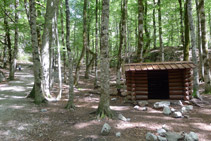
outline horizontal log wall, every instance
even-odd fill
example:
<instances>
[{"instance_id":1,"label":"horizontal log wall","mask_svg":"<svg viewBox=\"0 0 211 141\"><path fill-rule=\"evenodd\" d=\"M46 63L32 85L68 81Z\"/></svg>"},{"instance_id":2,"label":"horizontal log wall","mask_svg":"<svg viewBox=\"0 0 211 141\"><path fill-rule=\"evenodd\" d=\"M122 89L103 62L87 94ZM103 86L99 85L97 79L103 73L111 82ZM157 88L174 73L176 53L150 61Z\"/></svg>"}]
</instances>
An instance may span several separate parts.
<instances>
[{"instance_id":1,"label":"horizontal log wall","mask_svg":"<svg viewBox=\"0 0 211 141\"><path fill-rule=\"evenodd\" d=\"M191 70L189 69L179 69L175 70L171 69L173 70L168 70L169 91L169 98L172 99L180 99L189 100L189 97L192 93L192 81L191 76L192 78ZM145 71L138 71L132 70L134 71L126 71L125 73L126 77L126 81L127 89L128 99L135 100L148 99L148 81L147 70Z\"/></svg>"}]
</instances>

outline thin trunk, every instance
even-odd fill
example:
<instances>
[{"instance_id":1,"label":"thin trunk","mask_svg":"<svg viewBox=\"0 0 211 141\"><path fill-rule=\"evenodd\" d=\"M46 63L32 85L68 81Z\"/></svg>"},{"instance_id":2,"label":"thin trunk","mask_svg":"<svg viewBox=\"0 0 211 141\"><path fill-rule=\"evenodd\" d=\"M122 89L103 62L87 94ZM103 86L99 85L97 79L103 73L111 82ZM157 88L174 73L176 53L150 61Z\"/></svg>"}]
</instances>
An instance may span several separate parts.
<instances>
[{"instance_id":1,"label":"thin trunk","mask_svg":"<svg viewBox=\"0 0 211 141\"><path fill-rule=\"evenodd\" d=\"M181 43L184 48L185 45L184 36L184 32L183 19L183 13L182 0L178 0L179 4L180 16L180 33Z\"/></svg>"},{"instance_id":2,"label":"thin trunk","mask_svg":"<svg viewBox=\"0 0 211 141\"><path fill-rule=\"evenodd\" d=\"M35 0L31 0L29 1L30 7L30 20L31 34L32 47L33 53L33 63L34 77L35 81L34 79L35 98L35 103L38 104L42 103L45 100L42 92L41 83L41 65L39 52L38 45L37 33L36 26L37 26L36 21L36 13L35 4Z\"/></svg>"},{"instance_id":3,"label":"thin trunk","mask_svg":"<svg viewBox=\"0 0 211 141\"><path fill-rule=\"evenodd\" d=\"M138 41L137 56L137 62L142 62L143 58L143 27L144 13L143 0L138 0Z\"/></svg>"},{"instance_id":4,"label":"thin trunk","mask_svg":"<svg viewBox=\"0 0 211 141\"><path fill-rule=\"evenodd\" d=\"M18 25L19 14L17 10L17 9L19 5L19 0L16 0L15 3L15 34L14 45L14 49L12 58L12 62L11 62L12 64L11 69L10 80L14 80L14 77L16 68L16 64L18 49L18 35L19 37L18 32L18 28L17 23Z\"/></svg>"},{"instance_id":5,"label":"thin trunk","mask_svg":"<svg viewBox=\"0 0 211 141\"><path fill-rule=\"evenodd\" d=\"M109 80L110 82L109 75L109 36L109 0L103 0L102 3L102 15L101 30L100 55L101 53L100 58L101 61L100 66L101 74L100 78L101 90L100 101L98 106L97 113L98 117L102 118L107 117L111 118L113 117L113 113L110 108L110 96L109 91L110 87Z\"/></svg>"},{"instance_id":6,"label":"thin trunk","mask_svg":"<svg viewBox=\"0 0 211 141\"><path fill-rule=\"evenodd\" d=\"M192 60L195 65L198 66L197 55L196 47L196 43L195 28L192 15L192 5L191 0L187 0L187 11L189 20L188 20L190 27L191 37L192 53ZM194 81L193 82L193 93L196 97L200 98L199 89L199 80L198 67L195 67L193 70Z\"/></svg>"},{"instance_id":7,"label":"thin trunk","mask_svg":"<svg viewBox=\"0 0 211 141\"><path fill-rule=\"evenodd\" d=\"M150 37L150 33L149 33L147 25L148 25L147 17L148 13L148 5L147 0L145 0L144 16L144 28L146 36L147 39L145 40L147 40L144 48L143 53L144 55L146 53L150 46L151 41Z\"/></svg>"},{"instance_id":8,"label":"thin trunk","mask_svg":"<svg viewBox=\"0 0 211 141\"><path fill-rule=\"evenodd\" d=\"M120 29L120 43L118 52L118 56L117 71L117 78L116 82L117 86L117 89L120 89L121 87L120 83L121 75L121 67L123 59L122 58L122 49L125 48L126 48L126 41L125 43L126 37L126 30L127 14L127 0L122 0L121 3L121 14Z\"/></svg>"},{"instance_id":9,"label":"thin trunk","mask_svg":"<svg viewBox=\"0 0 211 141\"><path fill-rule=\"evenodd\" d=\"M187 4L187 0L185 3L184 9L185 7L185 13L184 17L185 15L184 19L185 31L185 44L183 52L184 56L183 60L186 61L190 60L189 59L189 51L190 43L190 39L189 34L190 36L189 29L190 31L189 27L189 23L188 19L189 21L188 17L189 19L188 14L187 8L188 10Z\"/></svg>"},{"instance_id":10,"label":"thin trunk","mask_svg":"<svg viewBox=\"0 0 211 141\"><path fill-rule=\"evenodd\" d=\"M97 70L98 66L98 0L96 0L96 7L95 20L96 24L95 22L95 55L96 53L95 62L95 77L94 84L94 88L97 88L98 86L97 82L98 80Z\"/></svg>"},{"instance_id":11,"label":"thin trunk","mask_svg":"<svg viewBox=\"0 0 211 141\"><path fill-rule=\"evenodd\" d=\"M3 58L3 68L6 68L7 66L7 37L5 32L5 37L4 41L5 45L4 45Z\"/></svg>"},{"instance_id":12,"label":"thin trunk","mask_svg":"<svg viewBox=\"0 0 211 141\"><path fill-rule=\"evenodd\" d=\"M88 21L87 26L87 39L86 54L86 66L85 75L85 79L88 79L89 77L89 59L90 55L89 57L89 51L88 51L90 48L90 23L91 25L90 21L91 23L90 14L90 1L88 1L88 8L87 21Z\"/></svg>"},{"instance_id":13,"label":"thin trunk","mask_svg":"<svg viewBox=\"0 0 211 141\"><path fill-rule=\"evenodd\" d=\"M199 52L199 76L201 80L204 80L204 68L202 55L203 53L201 42L201 31L200 16L199 8L198 4L199 6L198 0L195 0L197 13L197 42L198 40L197 45Z\"/></svg>"},{"instance_id":14,"label":"thin trunk","mask_svg":"<svg viewBox=\"0 0 211 141\"><path fill-rule=\"evenodd\" d=\"M80 66L82 62L82 58L84 57L85 52L87 48L87 0L84 0L84 4L83 15L83 48L79 59L76 67L74 82L74 85L77 85L79 80L79 75L80 67L82 66Z\"/></svg>"},{"instance_id":15,"label":"thin trunk","mask_svg":"<svg viewBox=\"0 0 211 141\"><path fill-rule=\"evenodd\" d=\"M156 4L155 0L153 0L154 7L153 10L153 42L154 40L153 44L154 50L156 47L156 21L155 14L156 16L155 12L156 8L155 9L156 5Z\"/></svg>"},{"instance_id":16,"label":"thin trunk","mask_svg":"<svg viewBox=\"0 0 211 141\"><path fill-rule=\"evenodd\" d=\"M162 37L162 24L161 19L162 21L161 10L161 2L160 1L162 0L158 0L158 16L159 30L159 38L161 53L161 61L164 62L165 61L164 56L164 49Z\"/></svg>"},{"instance_id":17,"label":"thin trunk","mask_svg":"<svg viewBox=\"0 0 211 141\"><path fill-rule=\"evenodd\" d=\"M204 70L205 88L205 93L211 93L211 77L209 65L209 59L208 46L206 38L206 24L205 13L204 4L204 0L200 0L199 3L200 16L201 22L200 20L201 24L201 28L202 42L203 56L202 54L204 66L205 69Z\"/></svg>"},{"instance_id":18,"label":"thin trunk","mask_svg":"<svg viewBox=\"0 0 211 141\"><path fill-rule=\"evenodd\" d=\"M64 80L63 80L65 84L67 82L66 75L66 54L65 47L64 32L64 21L63 17L64 19L63 14L63 2L61 2L60 9L61 24L61 33L62 41L63 55L63 63L64 61L63 66L63 72Z\"/></svg>"},{"instance_id":19,"label":"thin trunk","mask_svg":"<svg viewBox=\"0 0 211 141\"><path fill-rule=\"evenodd\" d=\"M208 12L209 10L209 22L210 34L210 39L211 37L211 8L209 8ZM209 40L210 42L209 43L209 47L211 47L211 40Z\"/></svg>"},{"instance_id":20,"label":"thin trunk","mask_svg":"<svg viewBox=\"0 0 211 141\"><path fill-rule=\"evenodd\" d=\"M58 11L59 13L58 6L55 13L55 14L52 20L53 28L53 30L52 28L55 38L55 44L57 47L57 62L58 70L57 68L58 72L58 77L57 75L58 79L58 91L59 91L57 96L57 100L60 100L62 95L62 80L61 65L61 60L60 45L59 41L58 26Z\"/></svg>"},{"instance_id":21,"label":"thin trunk","mask_svg":"<svg viewBox=\"0 0 211 141\"><path fill-rule=\"evenodd\" d=\"M76 107L74 105L74 91L73 84L74 86L73 75L73 57L71 52L70 43L70 15L69 4L69 0L65 0L66 10L66 46L68 54L68 58L69 64L68 62L69 74L69 98L68 102L66 106L67 109L72 108Z\"/></svg>"}]
</instances>

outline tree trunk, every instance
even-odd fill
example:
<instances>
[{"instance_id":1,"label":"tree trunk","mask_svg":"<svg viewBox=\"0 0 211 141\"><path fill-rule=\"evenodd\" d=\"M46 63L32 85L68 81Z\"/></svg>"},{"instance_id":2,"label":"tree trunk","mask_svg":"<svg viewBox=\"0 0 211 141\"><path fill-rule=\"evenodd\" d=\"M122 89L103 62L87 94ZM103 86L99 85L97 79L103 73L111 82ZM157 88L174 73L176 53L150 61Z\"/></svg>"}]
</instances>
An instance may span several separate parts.
<instances>
[{"instance_id":1,"label":"tree trunk","mask_svg":"<svg viewBox=\"0 0 211 141\"><path fill-rule=\"evenodd\" d=\"M96 0L96 11L95 15L96 13L95 18L95 23L96 21L95 26L95 55L96 53L95 62L95 77L94 84L94 88L97 88L98 86L97 82L98 80L97 70L98 66L98 0Z\"/></svg>"},{"instance_id":2,"label":"tree trunk","mask_svg":"<svg viewBox=\"0 0 211 141\"><path fill-rule=\"evenodd\" d=\"M185 45L184 36L184 32L183 19L183 13L182 0L178 0L179 4L180 16L180 33L181 43L184 48Z\"/></svg>"},{"instance_id":3,"label":"tree trunk","mask_svg":"<svg viewBox=\"0 0 211 141\"><path fill-rule=\"evenodd\" d=\"M16 64L18 49L18 28L17 24L18 24L19 15L17 9L17 8L19 5L19 0L16 0L15 3L15 34L14 45L14 49L11 64L12 62L11 69L10 80L14 80L14 77L16 68Z\"/></svg>"},{"instance_id":4,"label":"tree trunk","mask_svg":"<svg viewBox=\"0 0 211 141\"><path fill-rule=\"evenodd\" d=\"M83 15L83 48L79 59L76 67L74 82L74 85L77 85L79 80L79 76L80 66L82 62L82 58L84 57L85 51L87 48L87 0L84 0L84 4Z\"/></svg>"},{"instance_id":5,"label":"tree trunk","mask_svg":"<svg viewBox=\"0 0 211 141\"><path fill-rule=\"evenodd\" d=\"M68 62L69 72L69 98L68 102L66 106L67 109L71 108L75 108L74 103L74 90L73 86L74 84L73 77L72 72L73 74L73 57L71 52L70 43L70 15L69 4L69 0L65 0L66 10L66 46L68 53L68 58L69 64Z\"/></svg>"},{"instance_id":6,"label":"tree trunk","mask_svg":"<svg viewBox=\"0 0 211 141\"><path fill-rule=\"evenodd\" d=\"M162 24L161 19L162 21L161 10L161 2L160 1L162 0L158 0L158 16L159 30L159 38L161 53L161 61L164 62L165 61L164 54L164 50L162 36Z\"/></svg>"},{"instance_id":7,"label":"tree trunk","mask_svg":"<svg viewBox=\"0 0 211 141\"><path fill-rule=\"evenodd\" d=\"M143 23L144 13L143 0L138 0L138 42L137 57L137 62L142 62L143 58Z\"/></svg>"},{"instance_id":8,"label":"tree trunk","mask_svg":"<svg viewBox=\"0 0 211 141\"><path fill-rule=\"evenodd\" d=\"M204 66L205 69L204 70L205 87L205 93L210 93L211 91L211 80L209 64L210 62L209 63L209 58L208 47L206 37L206 24L205 13L204 4L204 0L200 0L199 3L200 16L201 28L202 42L203 56L202 54Z\"/></svg>"},{"instance_id":9,"label":"tree trunk","mask_svg":"<svg viewBox=\"0 0 211 141\"><path fill-rule=\"evenodd\" d=\"M155 11L156 7L155 9L156 5L156 4L155 0L153 0L154 7L153 10L153 42L154 40L153 44L154 50L156 47L156 20L155 15L156 17Z\"/></svg>"},{"instance_id":10,"label":"tree trunk","mask_svg":"<svg viewBox=\"0 0 211 141\"><path fill-rule=\"evenodd\" d=\"M50 63L49 56L49 44L50 32L52 25L52 20L55 15L56 11L58 10L59 0L47 0L47 5L45 18L44 29L42 39L41 57L42 69L42 89L45 96L48 100L52 100L48 98L51 98L50 90L49 77L49 61Z\"/></svg>"},{"instance_id":11,"label":"tree trunk","mask_svg":"<svg viewBox=\"0 0 211 141\"><path fill-rule=\"evenodd\" d=\"M196 48L196 43L195 28L192 15L192 4L191 0L187 0L187 14L189 19L188 20L190 27L191 37L192 53L192 58L193 62L197 67L194 68L193 73L194 78L193 85L193 95L197 97L197 98L201 98L199 92L199 82L198 67L197 55Z\"/></svg>"},{"instance_id":12,"label":"tree trunk","mask_svg":"<svg viewBox=\"0 0 211 141\"><path fill-rule=\"evenodd\" d=\"M190 60L189 59L189 52L190 40L189 33L190 35L189 30L190 30L189 27L189 23L188 19L189 21L188 17L189 19L187 9L188 9L187 4L187 0L185 3L184 9L185 7L185 15L183 16L185 16L184 20L185 28L185 40L184 53L183 51L184 56L183 60L186 61Z\"/></svg>"},{"instance_id":13,"label":"tree trunk","mask_svg":"<svg viewBox=\"0 0 211 141\"><path fill-rule=\"evenodd\" d=\"M197 13L197 45L199 52L199 78L202 80L204 80L204 68L202 56L203 53L201 43L201 31L200 16L199 5L198 0L195 0L196 7Z\"/></svg>"},{"instance_id":14,"label":"tree trunk","mask_svg":"<svg viewBox=\"0 0 211 141\"><path fill-rule=\"evenodd\" d=\"M7 66L7 37L5 32L5 37L4 41L5 43L3 53L3 68L6 68ZM4 18L4 20L5 20L5 19Z\"/></svg>"},{"instance_id":15,"label":"tree trunk","mask_svg":"<svg viewBox=\"0 0 211 141\"><path fill-rule=\"evenodd\" d=\"M64 26L63 11L63 2L61 2L60 9L61 24L61 33L62 41L63 55L63 73L64 81L63 79L64 83L67 83L66 74L66 52L65 47L64 32Z\"/></svg>"},{"instance_id":16,"label":"tree trunk","mask_svg":"<svg viewBox=\"0 0 211 141\"><path fill-rule=\"evenodd\" d=\"M100 56L100 68L101 72L100 81L101 87L100 92L101 90L100 101L98 106L97 113L98 117L102 118L107 117L111 118L113 117L113 113L110 108L110 96L109 91L110 87L109 80L110 82L109 75L109 30L109 0L103 0L102 3L102 14L101 31L101 35Z\"/></svg>"},{"instance_id":17,"label":"tree trunk","mask_svg":"<svg viewBox=\"0 0 211 141\"><path fill-rule=\"evenodd\" d=\"M61 99L62 91L62 80L61 65L61 61L60 46L59 40L58 27L58 6L55 13L53 20L52 18L53 30L52 28L55 38L55 44L57 47L57 58L58 74L58 91L59 91L57 96L57 100L60 100Z\"/></svg>"},{"instance_id":18,"label":"tree trunk","mask_svg":"<svg viewBox=\"0 0 211 141\"><path fill-rule=\"evenodd\" d=\"M121 14L120 29L120 43L118 52L118 56L117 71L117 77L116 84L117 89L120 89L121 85L120 84L121 74L121 70L122 60L123 62L122 57L122 49L125 48L126 48L125 39L126 41L126 30L127 14L127 0L122 0L121 3Z\"/></svg>"},{"instance_id":19,"label":"tree trunk","mask_svg":"<svg viewBox=\"0 0 211 141\"><path fill-rule=\"evenodd\" d=\"M41 83L41 65L39 53L38 44L37 34L36 25L37 27L36 20L36 13L35 4L35 0L31 0L29 1L30 9L30 20L31 34L32 47L33 53L33 64L34 76L35 98L35 103L38 104L43 103L45 99L42 92Z\"/></svg>"},{"instance_id":20,"label":"tree trunk","mask_svg":"<svg viewBox=\"0 0 211 141\"><path fill-rule=\"evenodd\" d=\"M145 40L147 40L144 48L143 53L144 55L146 53L150 46L151 41L150 37L150 33L149 33L147 25L148 25L147 17L148 13L148 4L146 0L145 1L144 16L144 28L146 36L147 39Z\"/></svg>"}]
</instances>

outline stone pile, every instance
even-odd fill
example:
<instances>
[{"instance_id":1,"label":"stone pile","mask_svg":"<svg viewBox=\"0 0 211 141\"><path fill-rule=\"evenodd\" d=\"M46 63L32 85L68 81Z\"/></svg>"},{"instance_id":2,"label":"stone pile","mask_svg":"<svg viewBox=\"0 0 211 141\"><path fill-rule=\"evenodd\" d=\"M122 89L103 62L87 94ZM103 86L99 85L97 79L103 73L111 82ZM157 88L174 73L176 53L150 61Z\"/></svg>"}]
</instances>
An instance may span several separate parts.
<instances>
[{"instance_id":1,"label":"stone pile","mask_svg":"<svg viewBox=\"0 0 211 141\"><path fill-rule=\"evenodd\" d=\"M178 141L176 140L185 141L198 141L199 139L198 140L198 135L196 133L192 132L188 133L180 132L181 133L176 132L172 132L167 130L167 129L163 127L159 129L157 129L157 133L155 134L154 134L150 132L149 131L146 135L146 140L149 141Z\"/></svg>"}]
</instances>

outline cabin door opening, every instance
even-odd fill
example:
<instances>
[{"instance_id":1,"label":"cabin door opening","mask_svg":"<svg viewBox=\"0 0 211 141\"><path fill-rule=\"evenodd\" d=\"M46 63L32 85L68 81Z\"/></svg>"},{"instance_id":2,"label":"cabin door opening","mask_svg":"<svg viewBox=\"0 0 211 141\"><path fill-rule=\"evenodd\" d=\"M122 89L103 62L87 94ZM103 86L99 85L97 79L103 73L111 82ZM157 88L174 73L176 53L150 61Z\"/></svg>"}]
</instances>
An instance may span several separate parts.
<instances>
[{"instance_id":1,"label":"cabin door opening","mask_svg":"<svg viewBox=\"0 0 211 141\"><path fill-rule=\"evenodd\" d=\"M166 70L158 70L156 71L148 71L148 98L151 99L169 99L169 93L168 76L168 71Z\"/></svg>"}]
</instances>

